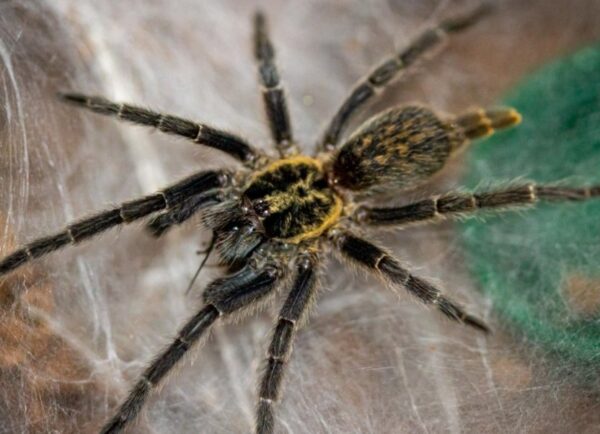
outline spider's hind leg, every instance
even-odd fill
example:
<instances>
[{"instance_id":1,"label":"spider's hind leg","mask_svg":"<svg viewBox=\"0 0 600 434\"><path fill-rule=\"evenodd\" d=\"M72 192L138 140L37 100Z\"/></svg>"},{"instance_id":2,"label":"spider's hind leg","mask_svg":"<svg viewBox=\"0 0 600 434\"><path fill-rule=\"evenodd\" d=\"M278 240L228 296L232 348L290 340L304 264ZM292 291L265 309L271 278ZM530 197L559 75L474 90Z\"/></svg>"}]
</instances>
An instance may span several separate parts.
<instances>
[{"instance_id":1,"label":"spider's hind leg","mask_svg":"<svg viewBox=\"0 0 600 434\"><path fill-rule=\"evenodd\" d=\"M219 317L236 313L241 310L257 304L273 293L284 272L281 264L269 263L258 269L249 266L234 275L216 280L208 286L204 294L205 305L197 314L187 321L171 344L147 367L122 404L114 415L104 426L101 431L102 434L115 434L123 431L137 416L151 392L159 386L171 370L198 341L207 334L210 328Z\"/></svg>"},{"instance_id":2,"label":"spider's hind leg","mask_svg":"<svg viewBox=\"0 0 600 434\"><path fill-rule=\"evenodd\" d=\"M286 367L291 353L294 336L300 324L305 318L316 294L317 282L317 273L316 269L318 260L314 255L307 256L301 255L296 262L296 276L291 290L281 309L273 335L267 353L267 359L264 372L261 379L259 391L259 399L256 416L256 434L271 434L274 430L274 406L279 400L281 393L281 385Z\"/></svg>"},{"instance_id":3,"label":"spider's hind leg","mask_svg":"<svg viewBox=\"0 0 600 434\"><path fill-rule=\"evenodd\" d=\"M414 275L402 266L398 260L379 247L347 231L336 229L332 235L334 243L343 256L371 271L376 272L392 287L402 286L410 293L420 299L424 304L434 306L450 319L470 326L480 331L489 332L489 327L481 320L465 311L462 307L442 294L441 290L425 280Z\"/></svg>"},{"instance_id":4,"label":"spider's hind leg","mask_svg":"<svg viewBox=\"0 0 600 434\"><path fill-rule=\"evenodd\" d=\"M401 227L411 224L436 222L446 218L463 218L470 217L483 213L515 211L530 206L536 205L539 201L556 202L579 202L600 198L600 186L573 187L554 185L544 185L532 183L516 184L507 187L473 192L455 191L431 197L399 207L391 207L373 208L361 205L355 212L353 218L360 224L375 226L390 226Z\"/></svg>"}]
</instances>

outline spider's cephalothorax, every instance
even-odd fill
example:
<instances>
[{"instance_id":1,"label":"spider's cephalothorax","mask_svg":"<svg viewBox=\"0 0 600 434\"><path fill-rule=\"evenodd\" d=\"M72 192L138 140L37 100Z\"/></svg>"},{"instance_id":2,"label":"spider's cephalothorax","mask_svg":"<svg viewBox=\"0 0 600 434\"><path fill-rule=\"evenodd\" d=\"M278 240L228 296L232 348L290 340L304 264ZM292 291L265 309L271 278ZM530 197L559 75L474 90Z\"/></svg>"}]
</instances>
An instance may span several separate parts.
<instances>
[{"instance_id":1,"label":"spider's cephalothorax","mask_svg":"<svg viewBox=\"0 0 600 434\"><path fill-rule=\"evenodd\" d=\"M146 226L155 237L199 214L204 225L213 232L213 242L222 263L228 265L225 276L210 283L203 293L204 306L183 325L172 344L150 364L118 410L102 429L103 434L120 432L136 417L150 393L154 391L171 369L220 317L231 316L268 302L281 286L290 286L275 325L260 386L255 432L265 434L274 432L274 406L279 400L283 374L291 352L293 338L316 296L318 270L327 245L341 256L377 275L390 287L402 287L426 304L435 307L450 319L487 332L487 325L461 308L428 281L411 273L401 262L383 248L361 237L370 228L385 226L400 227L417 222L435 222L445 217L474 215L477 211L507 209L534 204L540 200L586 200L600 195L600 186L580 187L548 186L522 182L500 189L470 193L453 191L401 206L372 207L360 203L362 199L388 189L399 193L432 178L457 151L464 149L469 142L520 122L520 116L511 108L477 109L458 116L439 116L427 108L415 106L393 108L370 119L340 146L340 137L353 114L397 76L438 45L446 36L470 27L488 9L483 6L468 13L445 20L418 35L408 47L381 63L355 87L328 125L315 157L300 155L294 142L289 115L264 17L258 13L255 18L254 48L271 135L281 159L264 156L242 138L209 126L135 106L74 93L63 94L64 100L99 113L147 126L226 152L246 167L234 173L224 170L200 171L161 190L75 222L56 234L36 239L0 260L0 276L62 247L88 239L113 227L151 216Z\"/></svg>"},{"instance_id":2,"label":"spider's cephalothorax","mask_svg":"<svg viewBox=\"0 0 600 434\"><path fill-rule=\"evenodd\" d=\"M268 242L272 246L279 244L288 244L295 245L318 238L330 227L338 221L342 211L342 200L329 186L322 164L318 159L298 155L269 162L264 168L242 178L235 194L230 195L217 205L206 207L202 213L202 220L206 227L214 232L215 243L222 262L231 265L235 269L245 264L258 247Z\"/></svg>"},{"instance_id":3,"label":"spider's cephalothorax","mask_svg":"<svg viewBox=\"0 0 600 434\"><path fill-rule=\"evenodd\" d=\"M295 244L307 239L316 238L337 221L341 214L342 208L342 202L339 196L329 187L327 177L319 160L304 156L297 156L276 161L262 171L253 176L248 187L243 194L243 200L247 202L252 213L256 215L260 222L261 227L266 237L279 239Z\"/></svg>"}]
</instances>

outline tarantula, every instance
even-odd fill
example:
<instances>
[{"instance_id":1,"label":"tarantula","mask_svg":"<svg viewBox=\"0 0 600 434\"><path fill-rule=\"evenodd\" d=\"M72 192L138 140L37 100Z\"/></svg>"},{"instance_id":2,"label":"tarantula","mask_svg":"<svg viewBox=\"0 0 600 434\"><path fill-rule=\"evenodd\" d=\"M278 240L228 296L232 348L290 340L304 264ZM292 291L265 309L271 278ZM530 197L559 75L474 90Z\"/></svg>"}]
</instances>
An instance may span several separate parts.
<instances>
[{"instance_id":1,"label":"tarantula","mask_svg":"<svg viewBox=\"0 0 600 434\"><path fill-rule=\"evenodd\" d=\"M376 274L390 287L402 287L425 304L434 306L449 318L487 333L489 327L447 297L428 281L411 273L387 250L363 238L359 227L402 227L409 224L438 221L446 217L469 216L480 210L498 210L536 204L540 200L584 200L600 195L600 186L576 188L521 183L500 189L470 193L450 192L398 207L371 207L359 202L385 190L401 192L421 184L443 169L447 161L477 139L520 122L520 115L512 108L477 109L457 116L442 117L422 105L394 107L369 119L340 146L340 138L351 117L395 78L451 35L472 26L488 9L485 5L445 20L419 34L407 47L381 63L357 84L331 120L314 156L301 155L293 136L285 98L264 16L258 12L254 19L254 49L271 136L279 154L277 158L263 154L239 137L203 124L98 97L72 93L61 94L65 101L101 114L155 128L219 150L238 160L245 167L237 171L219 170L201 171L160 191L72 223L61 232L32 241L0 260L1 276L35 259L113 228L152 215L146 226L155 237L198 214L205 228L213 232L213 243L221 264L227 267L227 275L210 283L203 292L203 307L183 325L174 341L151 362L113 417L103 427L101 433L118 433L136 418L151 391L156 388L187 351L203 337L217 320L266 303L282 286L289 289L274 329L260 386L255 431L261 434L274 432L274 406L280 398L282 381L296 331L305 320L317 294L319 265L327 245L342 257Z\"/></svg>"}]
</instances>

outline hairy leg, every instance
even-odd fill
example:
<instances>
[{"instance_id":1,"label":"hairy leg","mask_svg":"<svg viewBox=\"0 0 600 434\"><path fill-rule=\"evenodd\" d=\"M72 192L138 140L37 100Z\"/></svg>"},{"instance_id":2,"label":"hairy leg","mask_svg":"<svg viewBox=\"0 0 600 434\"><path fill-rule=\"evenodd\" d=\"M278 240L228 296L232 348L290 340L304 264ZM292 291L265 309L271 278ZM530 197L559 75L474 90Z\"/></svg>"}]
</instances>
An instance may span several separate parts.
<instances>
[{"instance_id":1,"label":"hairy leg","mask_svg":"<svg viewBox=\"0 0 600 434\"><path fill-rule=\"evenodd\" d=\"M275 51L269 37L267 22L265 17L261 12L257 12L254 19L254 54L258 64L264 104L271 133L278 151L282 157L285 156L287 150L293 146L292 130L286 101L285 92L280 82L280 76L275 61Z\"/></svg>"},{"instance_id":2,"label":"hairy leg","mask_svg":"<svg viewBox=\"0 0 600 434\"><path fill-rule=\"evenodd\" d=\"M78 243L116 226L134 221L153 213L178 206L182 202L189 197L195 195L222 187L229 183L229 175L220 171L203 171L184 179L157 193L124 203L112 209L101 212L68 225L66 229L53 235L39 238L29 243L0 260L0 276L4 275L28 262L72 244Z\"/></svg>"},{"instance_id":3,"label":"hairy leg","mask_svg":"<svg viewBox=\"0 0 600 434\"><path fill-rule=\"evenodd\" d=\"M333 150L338 143L341 134L353 115L370 100L387 86L391 81L421 58L443 42L448 34L460 32L474 24L489 11L488 3L482 3L480 6L462 15L455 16L442 21L437 25L422 32L402 51L387 59L376 67L372 72L358 82L338 110L330 122L320 143L321 150Z\"/></svg>"},{"instance_id":4,"label":"hairy leg","mask_svg":"<svg viewBox=\"0 0 600 434\"><path fill-rule=\"evenodd\" d=\"M281 385L285 370L291 353L294 336L300 324L306 315L316 294L317 282L317 258L313 256L303 256L296 261L296 276L291 290L279 314L278 320L268 349L266 366L260 383L259 396L256 419L256 434L272 434L274 429L274 406L280 398L281 392Z\"/></svg>"},{"instance_id":5,"label":"hairy leg","mask_svg":"<svg viewBox=\"0 0 600 434\"><path fill-rule=\"evenodd\" d=\"M102 434L115 434L120 432L137 417L149 395L162 381L176 364L180 361L190 348L200 340L220 316L233 314L242 309L251 306L267 296L274 290L282 272L279 265L269 264L258 270L249 266L234 275L214 281L207 289L204 295L205 306L182 327L174 341L151 363L131 390L128 396L112 418L105 424L101 431Z\"/></svg>"},{"instance_id":6,"label":"hairy leg","mask_svg":"<svg viewBox=\"0 0 600 434\"><path fill-rule=\"evenodd\" d=\"M597 198L600 194L600 186L576 187L569 187L542 185L528 183L521 185L515 185L504 188L475 193L453 192L431 197L405 206L380 208L361 207L356 210L354 217L360 223L378 226L401 226L416 223L439 221L446 217L465 217L484 211L508 211L534 205L539 201L583 201Z\"/></svg>"},{"instance_id":7,"label":"hairy leg","mask_svg":"<svg viewBox=\"0 0 600 434\"><path fill-rule=\"evenodd\" d=\"M334 244L344 257L362 266L370 271L377 272L390 286L402 286L410 293L427 305L433 305L450 319L470 326L484 332L489 332L488 326L481 320L468 313L460 306L442 294L440 290L425 280L412 274L400 264L398 260L379 247L370 242L360 238L350 232L339 229L334 229L332 236Z\"/></svg>"}]
</instances>

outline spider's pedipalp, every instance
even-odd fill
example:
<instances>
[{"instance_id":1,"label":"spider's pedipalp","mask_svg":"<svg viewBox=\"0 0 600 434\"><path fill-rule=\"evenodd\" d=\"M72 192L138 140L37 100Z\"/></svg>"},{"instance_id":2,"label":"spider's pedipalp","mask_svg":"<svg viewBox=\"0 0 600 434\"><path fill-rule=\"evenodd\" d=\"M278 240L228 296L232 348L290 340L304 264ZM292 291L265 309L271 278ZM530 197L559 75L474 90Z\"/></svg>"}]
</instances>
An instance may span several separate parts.
<instances>
[{"instance_id":1,"label":"spider's pedipalp","mask_svg":"<svg viewBox=\"0 0 600 434\"><path fill-rule=\"evenodd\" d=\"M30 261L60 249L70 244L79 243L111 228L125 223L129 223L157 212L177 206L189 197L222 187L227 177L223 176L225 172L215 171L204 171L188 177L166 188L160 192L127 202L110 210L102 212L80 220L68 226L65 230L54 235L37 239L0 260L0 276L9 272L21 266Z\"/></svg>"},{"instance_id":2,"label":"spider's pedipalp","mask_svg":"<svg viewBox=\"0 0 600 434\"><path fill-rule=\"evenodd\" d=\"M215 247L219 255L220 263L230 266L234 270L245 264L247 260L266 240L259 221L249 210L237 196L233 196L207 209L201 215L201 219L204 226L215 234Z\"/></svg>"},{"instance_id":3,"label":"spider's pedipalp","mask_svg":"<svg viewBox=\"0 0 600 434\"><path fill-rule=\"evenodd\" d=\"M347 231L340 231L335 234L333 241L336 246L343 256L364 267L368 270L378 272L383 279L392 286L402 286L410 293L420 299L424 304L435 306L450 319L470 326L484 332L490 331L483 321L471 315L456 303L444 296L440 290L425 280L414 275L400 264L400 262L381 248L368 241L360 238Z\"/></svg>"},{"instance_id":4,"label":"spider's pedipalp","mask_svg":"<svg viewBox=\"0 0 600 434\"><path fill-rule=\"evenodd\" d=\"M250 305L269 294L273 289L275 284L279 279L283 272L282 266L270 263L257 270L253 265L248 264L238 272L233 275L216 280L207 287L203 294L204 303L214 305L221 313L228 314Z\"/></svg>"},{"instance_id":5,"label":"spider's pedipalp","mask_svg":"<svg viewBox=\"0 0 600 434\"><path fill-rule=\"evenodd\" d=\"M479 212L494 212L515 210L527 206L535 205L539 200L550 201L584 201L600 196L600 186L576 187L566 187L554 185L540 185L533 183L530 183L471 193L457 192L450 192L398 207L359 207L355 213L355 219L362 223L375 226L395 226L400 227L410 224L437 221L445 217L467 217L472 216Z\"/></svg>"},{"instance_id":6,"label":"spider's pedipalp","mask_svg":"<svg viewBox=\"0 0 600 434\"><path fill-rule=\"evenodd\" d=\"M162 213L150 219L145 228L155 237L159 237L172 227L183 223L192 217L201 209L211 205L220 202L220 193L213 193L209 194L201 194L187 199L178 205L169 210Z\"/></svg>"},{"instance_id":7,"label":"spider's pedipalp","mask_svg":"<svg viewBox=\"0 0 600 434\"><path fill-rule=\"evenodd\" d=\"M252 167L258 156L257 152L244 140L236 135L179 117L152 111L148 109L128 104L113 102L103 97L85 95L77 93L60 93L59 96L65 101L80 107L86 108L98 114L117 117L135 124L154 127L163 132L187 138L197 143L217 149Z\"/></svg>"},{"instance_id":8,"label":"spider's pedipalp","mask_svg":"<svg viewBox=\"0 0 600 434\"><path fill-rule=\"evenodd\" d=\"M268 295L273 292L283 273L282 265L270 263L259 269L255 269L250 266L233 275L215 281L207 287L204 296L205 306L182 327L174 341L156 358L144 372L114 416L107 422L101 431L102 434L116 434L120 432L135 419L151 391L157 388L161 382L192 346L201 339L219 317L231 314L256 304Z\"/></svg>"},{"instance_id":9,"label":"spider's pedipalp","mask_svg":"<svg viewBox=\"0 0 600 434\"><path fill-rule=\"evenodd\" d=\"M259 399L256 416L256 425L255 430L256 434L271 434L274 429L274 421L273 406L280 398L282 381L292 348L293 340L298 327L306 315L316 295L317 281L317 270L318 258L313 255L300 255L296 261L296 275L288 296L281 309L268 349L265 370L262 376L259 389Z\"/></svg>"},{"instance_id":10,"label":"spider's pedipalp","mask_svg":"<svg viewBox=\"0 0 600 434\"><path fill-rule=\"evenodd\" d=\"M333 150L337 145L344 129L354 114L368 101L384 88L403 71L410 67L419 59L440 45L448 34L459 32L473 25L490 10L490 6L487 2L483 2L477 7L463 14L451 17L424 31L420 34L403 50L379 64L373 71L364 78L360 80L338 110L329 124L319 146L321 150Z\"/></svg>"},{"instance_id":11,"label":"spider's pedipalp","mask_svg":"<svg viewBox=\"0 0 600 434\"><path fill-rule=\"evenodd\" d=\"M258 63L259 75L262 86L263 101L271 133L280 156L285 156L287 151L294 146L293 141L292 129L287 106L285 91L281 83L279 74L275 60L275 50L269 37L267 20L263 13L259 11L254 15L254 54Z\"/></svg>"}]
</instances>

